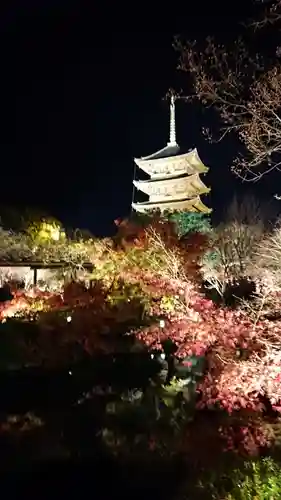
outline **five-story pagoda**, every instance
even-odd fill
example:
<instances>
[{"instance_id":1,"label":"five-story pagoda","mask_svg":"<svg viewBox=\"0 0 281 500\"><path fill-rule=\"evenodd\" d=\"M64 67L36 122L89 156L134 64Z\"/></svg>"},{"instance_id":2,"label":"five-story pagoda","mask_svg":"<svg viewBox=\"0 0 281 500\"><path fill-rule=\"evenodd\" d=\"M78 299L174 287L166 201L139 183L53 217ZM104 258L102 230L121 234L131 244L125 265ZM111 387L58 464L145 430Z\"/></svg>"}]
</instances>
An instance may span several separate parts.
<instances>
[{"instance_id":1,"label":"five-story pagoda","mask_svg":"<svg viewBox=\"0 0 281 500\"><path fill-rule=\"evenodd\" d=\"M145 213L150 210L171 211L180 211L210 213L210 209L204 205L200 198L201 195L209 193L210 189L206 187L200 178L200 174L205 174L209 170L201 161L196 148L184 154L180 154L180 149L176 141L175 112L175 98L172 94L170 106L170 139L166 147L151 155L134 160L136 165L151 177L149 180L133 180L133 183L136 188L149 196L149 201L141 203L132 202L132 207L136 212Z\"/></svg>"}]
</instances>

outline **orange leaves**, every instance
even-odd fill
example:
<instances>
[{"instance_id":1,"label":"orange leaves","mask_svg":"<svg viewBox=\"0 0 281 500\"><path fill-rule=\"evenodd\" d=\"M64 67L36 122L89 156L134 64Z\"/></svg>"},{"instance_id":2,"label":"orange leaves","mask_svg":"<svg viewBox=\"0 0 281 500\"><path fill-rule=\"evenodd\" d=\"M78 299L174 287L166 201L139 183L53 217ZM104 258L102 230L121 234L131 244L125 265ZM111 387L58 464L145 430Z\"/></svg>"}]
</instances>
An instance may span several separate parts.
<instances>
[{"instance_id":1,"label":"orange leaves","mask_svg":"<svg viewBox=\"0 0 281 500\"><path fill-rule=\"evenodd\" d=\"M206 356L208 368L207 373L198 387L200 394L199 407L211 407L218 404L229 412L242 408L251 408L257 411L262 409L259 399L259 394L267 394L270 401L275 404L281 401L281 392L278 388L278 376L281 365L281 357L273 352L270 355L262 340L273 330L278 343L281 339L281 321L276 322L260 321L253 325L244 311L221 308L216 306L193 289L190 293L187 307L184 311L175 309L171 314L165 316L164 326L156 323L134 332L149 348L162 350L164 342L169 338L177 348L176 356L183 359L187 356ZM156 303L154 309L155 315L159 314Z\"/></svg>"},{"instance_id":2,"label":"orange leaves","mask_svg":"<svg viewBox=\"0 0 281 500\"><path fill-rule=\"evenodd\" d=\"M47 292L43 292L39 290L32 290L28 293L19 291L15 292L12 300L4 302L0 305L0 321L6 318L21 315L27 315L33 312L54 309L58 309L62 304L62 296Z\"/></svg>"},{"instance_id":3,"label":"orange leaves","mask_svg":"<svg viewBox=\"0 0 281 500\"><path fill-rule=\"evenodd\" d=\"M187 363L189 356L206 357L207 370L198 387L200 395L198 404L202 407L211 407L217 404L231 412L241 408L250 408L260 411L259 394L267 394L271 404L278 406L281 399L279 373L277 368L281 367L281 357L276 349L269 346L273 343L277 348L281 341L281 321L258 320L254 325L245 311L219 307L202 295L194 277L200 278L196 268L199 255L209 243L206 235L191 235L182 241L176 238L173 225L160 220L154 220L146 230L128 221L119 221L117 237L124 247L110 248L103 262L104 266L114 262L114 266L107 269L108 282L96 279L94 287L87 289L84 285L76 283L66 287L63 296L35 292L33 297L20 293L9 303L3 304L0 309L0 318L17 310L25 314L32 310L47 310L55 313L53 323L43 318L41 326L46 340L50 332L49 326L56 341L61 340L67 344L75 342L88 351L117 349L121 333L131 332L140 341L150 349L163 349L163 344L168 340L172 342L176 356ZM182 273L181 264L189 272ZM67 314L71 315L71 321L67 322Z\"/></svg>"},{"instance_id":4,"label":"orange leaves","mask_svg":"<svg viewBox=\"0 0 281 500\"><path fill-rule=\"evenodd\" d=\"M178 246L178 239L176 231L176 227L174 223L164 220L159 217L154 217L145 226L132 220L128 219L120 220L119 218L115 223L118 228L116 236L116 240L122 243L125 248L128 246L135 245L139 247L144 246L148 243L151 232L156 232L165 243L166 244L172 246Z\"/></svg>"},{"instance_id":5,"label":"orange leaves","mask_svg":"<svg viewBox=\"0 0 281 500\"><path fill-rule=\"evenodd\" d=\"M125 219L123 220L119 219L115 221L115 223L118 229L117 233L114 239L119 247L120 246L124 250L129 247L134 246L140 247L144 247L146 242L146 236L144 228L129 219Z\"/></svg>"}]
</instances>

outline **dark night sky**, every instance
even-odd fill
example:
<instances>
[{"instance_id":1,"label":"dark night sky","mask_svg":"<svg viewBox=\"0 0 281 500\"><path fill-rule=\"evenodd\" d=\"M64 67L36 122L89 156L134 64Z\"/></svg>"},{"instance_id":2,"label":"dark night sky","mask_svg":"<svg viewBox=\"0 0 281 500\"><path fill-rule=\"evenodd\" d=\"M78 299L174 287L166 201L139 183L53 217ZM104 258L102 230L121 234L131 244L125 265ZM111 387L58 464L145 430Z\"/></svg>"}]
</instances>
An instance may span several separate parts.
<instances>
[{"instance_id":1,"label":"dark night sky","mask_svg":"<svg viewBox=\"0 0 281 500\"><path fill-rule=\"evenodd\" d=\"M208 11L201 3L196 8L168 10L164 5L152 12L144 5L112 9L105 1L100 8L88 6L97 2L46 0L22 2L24 8L10 1L7 8L2 8L0 19L1 72L0 85L0 160L2 175L1 204L35 206L40 206L62 219L67 225L91 228L95 232L107 233L114 218L128 214L131 202L133 166L133 157L149 154L165 145L168 139L169 115L168 104L162 99L169 87L177 87L183 83L183 76L176 71L177 57L172 48L173 35L182 31L192 38L202 39L209 34L216 34L223 40L238 33L238 21L246 19L252 12L251 2L243 2L233 10L230 2L220 3L213 2ZM206 182L212 186L211 206L220 210L235 190L241 191L241 184L228 173L231 160L231 144L209 145L201 137L202 111L180 102L177 108L178 141L184 149L197 146L204 162L210 166L211 172ZM271 186L268 180L265 188L256 188L270 194Z\"/></svg>"}]
</instances>

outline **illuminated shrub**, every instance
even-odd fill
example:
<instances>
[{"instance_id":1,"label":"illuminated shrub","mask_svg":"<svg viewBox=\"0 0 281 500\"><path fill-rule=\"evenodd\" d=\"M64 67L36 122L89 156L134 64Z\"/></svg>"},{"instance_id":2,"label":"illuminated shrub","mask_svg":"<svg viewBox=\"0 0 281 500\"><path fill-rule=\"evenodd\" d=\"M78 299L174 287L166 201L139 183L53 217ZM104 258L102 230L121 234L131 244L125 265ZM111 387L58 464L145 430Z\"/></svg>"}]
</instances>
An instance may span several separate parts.
<instances>
[{"instance_id":1,"label":"illuminated shrub","mask_svg":"<svg viewBox=\"0 0 281 500\"><path fill-rule=\"evenodd\" d=\"M181 237L191 233L200 233L204 234L206 233L210 233L212 229L209 216L205 214L194 212L184 212L182 213L176 213L171 216L170 219L172 221L176 224L177 234Z\"/></svg>"},{"instance_id":2,"label":"illuminated shrub","mask_svg":"<svg viewBox=\"0 0 281 500\"><path fill-rule=\"evenodd\" d=\"M213 230L210 236L210 247L202 257L200 264L201 268L202 277L206 287L216 291L221 298L224 298L225 294L230 292L235 282L238 283L248 277L251 277L254 281L253 260L259 243L263 235L261 227L257 225L251 226L234 221L226 225L222 225ZM243 287L241 286L241 292Z\"/></svg>"},{"instance_id":3,"label":"illuminated shrub","mask_svg":"<svg viewBox=\"0 0 281 500\"><path fill-rule=\"evenodd\" d=\"M231 477L232 486L231 491L226 498L229 500L242 500L245 498L254 498L258 500L271 500L280 497L281 491L281 485L280 466L270 458L266 458L259 461L246 463L244 470L237 469L232 472Z\"/></svg>"}]
</instances>

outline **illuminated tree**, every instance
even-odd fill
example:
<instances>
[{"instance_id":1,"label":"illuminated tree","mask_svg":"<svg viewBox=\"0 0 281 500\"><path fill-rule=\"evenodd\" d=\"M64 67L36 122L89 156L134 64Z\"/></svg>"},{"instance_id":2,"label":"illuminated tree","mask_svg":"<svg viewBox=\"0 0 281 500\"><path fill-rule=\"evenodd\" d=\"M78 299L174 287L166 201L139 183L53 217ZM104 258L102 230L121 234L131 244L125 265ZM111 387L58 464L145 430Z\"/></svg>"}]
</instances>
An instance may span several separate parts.
<instances>
[{"instance_id":1,"label":"illuminated tree","mask_svg":"<svg viewBox=\"0 0 281 500\"><path fill-rule=\"evenodd\" d=\"M55 223L60 225L60 222L56 219L43 210L31 207L22 207L18 208L13 206L4 205L0 207L0 217L1 227L7 230L11 230L15 232L25 232L29 226L34 225L40 225L43 221L47 221L51 223Z\"/></svg>"},{"instance_id":2,"label":"illuminated tree","mask_svg":"<svg viewBox=\"0 0 281 500\"><path fill-rule=\"evenodd\" d=\"M249 44L241 38L230 46L224 46L218 43L214 39L208 38L202 51L196 42L184 42L177 40L175 45L180 55L180 69L191 74L194 93L191 98L197 97L204 106L213 106L218 113L222 124L222 133L219 140L230 132L238 135L245 148L245 153L234 160L233 171L244 180L252 181L258 180L265 174L280 168L281 164L281 68L279 58L281 50L275 47L271 56L264 56L260 53L250 52L247 47ZM278 34L278 22L281 16L281 2L276 2L273 7L266 11L261 19L246 27L245 38L248 34L247 30L252 30L252 36L257 38L261 42L260 37L264 36L264 45L268 39L268 34L272 31ZM210 130L204 130L210 136ZM267 31L269 24L271 31ZM265 28L258 30L254 28Z\"/></svg>"},{"instance_id":3,"label":"illuminated tree","mask_svg":"<svg viewBox=\"0 0 281 500\"><path fill-rule=\"evenodd\" d=\"M31 237L33 241L37 243L42 242L55 241L64 240L66 236L65 232L61 224L54 219L43 219L39 221L31 223L26 229L26 233Z\"/></svg>"}]
</instances>

